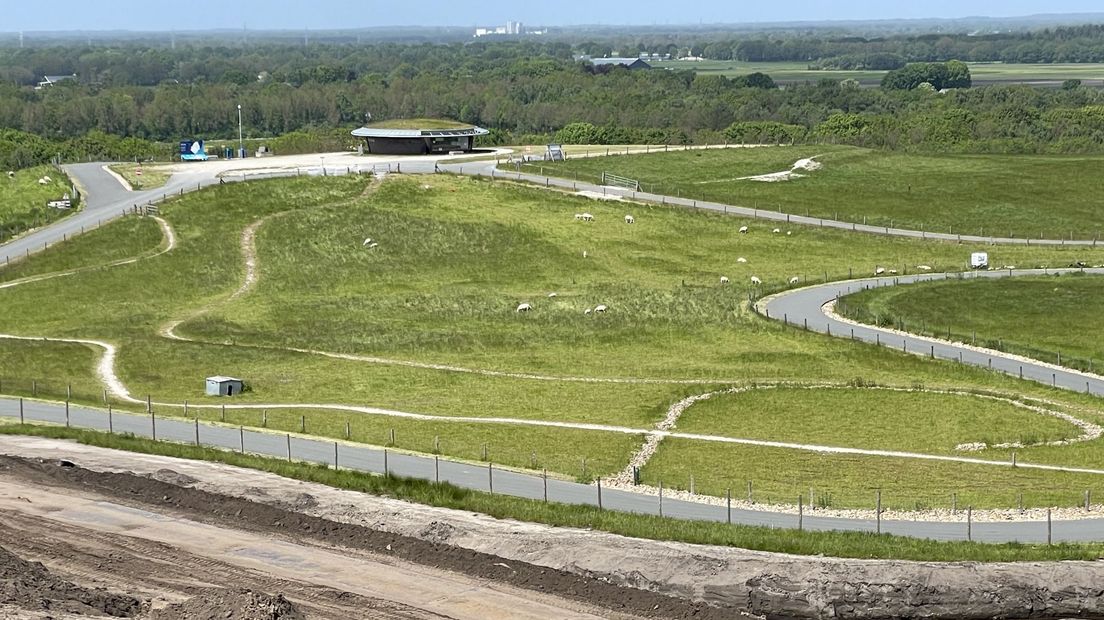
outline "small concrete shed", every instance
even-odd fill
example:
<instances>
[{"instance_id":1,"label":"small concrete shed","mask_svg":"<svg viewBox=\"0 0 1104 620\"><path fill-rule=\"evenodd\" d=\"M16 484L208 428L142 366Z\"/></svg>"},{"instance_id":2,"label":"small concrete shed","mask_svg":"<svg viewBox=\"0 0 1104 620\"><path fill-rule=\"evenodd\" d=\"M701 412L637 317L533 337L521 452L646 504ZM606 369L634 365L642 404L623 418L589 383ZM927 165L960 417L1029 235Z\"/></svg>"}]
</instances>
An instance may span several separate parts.
<instances>
[{"instance_id":1,"label":"small concrete shed","mask_svg":"<svg viewBox=\"0 0 1104 620\"><path fill-rule=\"evenodd\" d=\"M244 383L242 380L230 377L222 376L213 376L206 379L206 395L211 396L231 396L243 392Z\"/></svg>"}]
</instances>

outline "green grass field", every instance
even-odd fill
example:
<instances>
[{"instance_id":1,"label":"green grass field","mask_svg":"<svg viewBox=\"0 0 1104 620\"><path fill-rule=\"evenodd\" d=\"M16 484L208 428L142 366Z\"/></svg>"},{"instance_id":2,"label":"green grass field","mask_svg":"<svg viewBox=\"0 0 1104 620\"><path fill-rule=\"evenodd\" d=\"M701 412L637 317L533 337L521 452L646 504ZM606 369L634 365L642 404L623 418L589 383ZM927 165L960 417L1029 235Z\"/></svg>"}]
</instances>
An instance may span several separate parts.
<instances>
[{"instance_id":1,"label":"green grass field","mask_svg":"<svg viewBox=\"0 0 1104 620\"><path fill-rule=\"evenodd\" d=\"M765 62L717 61L666 61L651 64L661 69L691 70L704 75L720 75L735 77L761 71L769 75L776 81L783 84L818 81L824 79L838 81L853 79L866 86L878 86L887 71L858 71L812 70L806 62ZM975 86L999 83L1050 84L1057 85L1068 79L1080 79L1086 81L1098 82L1104 78L1104 64L1089 63L1053 64L969 63Z\"/></svg>"},{"instance_id":2,"label":"green grass field","mask_svg":"<svg viewBox=\"0 0 1104 620\"><path fill-rule=\"evenodd\" d=\"M0 242L4 242L28 229L43 225L65 216L69 211L46 207L47 202L61 199L71 191L67 177L52 166L38 166L17 171L9 178L5 172L0 172L0 211ZM41 185L38 181L47 177L51 180Z\"/></svg>"},{"instance_id":3,"label":"green grass field","mask_svg":"<svg viewBox=\"0 0 1104 620\"><path fill-rule=\"evenodd\" d=\"M1018 443L1026 445L1076 438L1081 431L1069 422L1017 407L1009 403L968 395L849 388L835 389L802 389L780 388L752 390L736 394L719 395L693 406L681 418L677 430L684 433L717 434L733 437L843 447L955 455L957 445L981 441L991 445Z\"/></svg>"},{"instance_id":4,"label":"green grass field","mask_svg":"<svg viewBox=\"0 0 1104 620\"><path fill-rule=\"evenodd\" d=\"M949 332L952 338L1075 368L1101 370L1104 366L1104 344L1096 336L1104 326L1104 322L1092 311L1097 301L1104 299L1104 278L1073 274L1060 276L1045 276L999 280L955 280L872 290L846 297L840 304L840 311L855 319L945 338Z\"/></svg>"},{"instance_id":5,"label":"green grass field","mask_svg":"<svg viewBox=\"0 0 1104 620\"><path fill-rule=\"evenodd\" d=\"M875 264L959 266L970 250L956 244L894 239L791 226L792 236L768 234L755 222L687 210L596 202L515 184L438 176L391 178L378 187L356 177L291 179L219 186L168 201L161 211L180 237L177 250L144 261L4 290L0 334L104 339L118 346L117 372L133 395L165 402L216 403L202 395L203 378L217 373L242 376L251 388L234 402L348 404L448 417L503 418L622 426L643 432L654 427L672 404L688 396L755 381L829 382L981 389L1059 399L1071 406L1096 406L1095 400L998 375L803 332L758 318L745 308L752 274L778 288L793 275L817 279L870 272ZM340 438L348 419L355 440L385 444L395 428L398 447L429 452L437 436L444 455L479 459L486 443L493 461L519 467L544 467L567 476L605 475L623 468L640 435L469 422L419 422L345 411L292 411L273 406L269 427L297 432L300 414L307 416L305 432ZM76 402L97 402L102 396L92 371L98 352L84 346L0 340L0 386L5 393L57 397L72 383ZM155 222L128 218L70 244L59 245L19 265L19 275L102 264L124 245L145 256L157 248ZM970 405L950 400L954 414L942 431L948 440L1021 437L999 429L995 419L1005 415L1049 438L1067 431L998 407L973 416ZM1002 249L1008 261L1061 263L1081 259L1104 262L1104 251L1025 247ZM256 237L259 283L233 300L245 273L240 245L242 230L262 218ZM1047 463L1076 464L1092 461L1090 448L1046 451ZM722 413L697 423L693 408L685 420L705 433L726 434ZM160 335L167 322L182 319L175 332L197 342L176 342ZM228 413L228 423L260 425L258 413ZM370 362L313 355L292 348L372 357ZM767 403L761 415L777 420L793 403ZM924 488L925 468L903 467L910 484ZM683 467L660 459L648 469L662 477ZM871 433L862 445L894 444L891 432ZM836 446L848 436L825 431L819 438ZM901 407L891 400L869 405L887 413ZM995 493L1010 490L997 476L987 481ZM574 220L584 210L597 215L593 224ZM611 307L604 315L583 314L600 303ZM531 313L514 311L523 301L534 305ZM637 217L634 227L623 224L626 211ZM754 226L753 234L739 235L743 224Z\"/></svg>"},{"instance_id":6,"label":"green grass field","mask_svg":"<svg viewBox=\"0 0 1104 620\"><path fill-rule=\"evenodd\" d=\"M527 165L525 170L596 182L607 172L639 180L646 191L715 201L744 207L860 223L957 234L1043 238L1099 238L1104 226L1104 212L1098 209L1095 188L1085 182L1104 162L1100 156L918 155L825 145L678 152L582 159ZM824 167L787 182L760 182L741 178L789 170L796 161L814 156Z\"/></svg>"},{"instance_id":7,"label":"green grass field","mask_svg":"<svg viewBox=\"0 0 1104 620\"><path fill-rule=\"evenodd\" d=\"M171 175L166 166L154 164L142 164L126 163L111 165L110 169L124 178L134 190L147 190L161 187L170 179Z\"/></svg>"}]
</instances>

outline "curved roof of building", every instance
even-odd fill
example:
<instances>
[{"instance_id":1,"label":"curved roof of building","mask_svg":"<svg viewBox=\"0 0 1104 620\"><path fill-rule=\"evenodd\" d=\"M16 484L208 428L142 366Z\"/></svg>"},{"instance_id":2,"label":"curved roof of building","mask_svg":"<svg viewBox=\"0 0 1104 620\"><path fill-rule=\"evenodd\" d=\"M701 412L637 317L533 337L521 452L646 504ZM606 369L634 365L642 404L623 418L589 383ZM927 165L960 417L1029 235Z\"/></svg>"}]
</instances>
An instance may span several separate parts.
<instances>
[{"instance_id":1,"label":"curved roof of building","mask_svg":"<svg viewBox=\"0 0 1104 620\"><path fill-rule=\"evenodd\" d=\"M370 127L362 127L351 132L353 136L364 138L403 138L412 139L428 137L459 137L480 136L489 134L489 130L472 126L474 127L451 129L397 129Z\"/></svg>"}]
</instances>

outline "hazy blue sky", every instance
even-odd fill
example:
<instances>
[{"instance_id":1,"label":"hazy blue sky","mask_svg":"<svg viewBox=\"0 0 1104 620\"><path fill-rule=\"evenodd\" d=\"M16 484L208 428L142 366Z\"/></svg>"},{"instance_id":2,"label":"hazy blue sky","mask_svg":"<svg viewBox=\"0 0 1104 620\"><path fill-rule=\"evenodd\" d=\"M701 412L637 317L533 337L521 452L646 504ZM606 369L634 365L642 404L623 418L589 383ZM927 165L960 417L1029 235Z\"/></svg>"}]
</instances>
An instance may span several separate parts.
<instances>
[{"instance_id":1,"label":"hazy blue sky","mask_svg":"<svg viewBox=\"0 0 1104 620\"><path fill-rule=\"evenodd\" d=\"M1104 11L1104 5L1098 0L987 0L937 0L897 2L892 0L788 0L781 2L759 2L724 0L687 1L625 0L508 0L417 0L379 2L372 0L53 0L44 3L27 0L1 0L0 5L0 31L91 29L170 30L247 27L254 29L315 29L393 25L455 25L498 24L512 18L533 25L596 24L629 24L773 21L1027 15L1031 14Z\"/></svg>"}]
</instances>

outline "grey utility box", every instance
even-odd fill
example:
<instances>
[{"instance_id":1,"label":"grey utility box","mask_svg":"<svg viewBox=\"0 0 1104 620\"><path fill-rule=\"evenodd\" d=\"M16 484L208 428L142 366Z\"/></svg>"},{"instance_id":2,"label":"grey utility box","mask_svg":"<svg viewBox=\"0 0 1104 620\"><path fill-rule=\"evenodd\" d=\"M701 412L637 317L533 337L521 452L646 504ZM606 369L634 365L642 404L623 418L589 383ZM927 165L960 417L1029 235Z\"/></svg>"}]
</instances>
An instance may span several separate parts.
<instances>
[{"instance_id":1,"label":"grey utility box","mask_svg":"<svg viewBox=\"0 0 1104 620\"><path fill-rule=\"evenodd\" d=\"M230 377L220 376L214 376L206 378L206 395L211 396L232 396L242 392L244 385L242 380Z\"/></svg>"}]
</instances>

